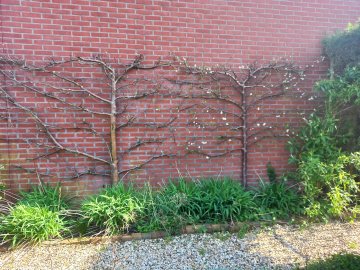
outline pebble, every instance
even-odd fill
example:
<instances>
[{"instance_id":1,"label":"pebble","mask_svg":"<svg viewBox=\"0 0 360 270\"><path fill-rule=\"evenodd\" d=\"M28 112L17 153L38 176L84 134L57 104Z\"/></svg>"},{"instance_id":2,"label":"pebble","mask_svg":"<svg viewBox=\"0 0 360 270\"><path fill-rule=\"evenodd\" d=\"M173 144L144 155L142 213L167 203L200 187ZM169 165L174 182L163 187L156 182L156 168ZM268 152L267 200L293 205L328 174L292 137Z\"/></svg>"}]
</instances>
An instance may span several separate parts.
<instances>
[{"instance_id":1,"label":"pebble","mask_svg":"<svg viewBox=\"0 0 360 270\"><path fill-rule=\"evenodd\" d=\"M136 241L111 244L101 255L92 270L112 269L125 270L170 270L174 269L183 270L237 270L244 269L248 270L257 269L274 269L270 260L256 253L249 252L247 239L240 239L233 235L224 233L221 237L217 238L217 234L208 234L186 235L172 237L171 239L141 240Z\"/></svg>"},{"instance_id":2,"label":"pebble","mask_svg":"<svg viewBox=\"0 0 360 270\"><path fill-rule=\"evenodd\" d=\"M285 270L296 269L311 261L325 258L337 253L351 253L360 255L360 221L349 223L331 222L327 224L314 224L303 226L278 225L253 231L242 238L238 238L237 234L223 233L184 235L162 239L128 241L124 242L109 242L94 244L64 244L29 246L9 251L0 252L0 270L11 270L73 270L101 270L105 269L120 270L237 270L245 269L268 270L274 269Z\"/></svg>"}]
</instances>

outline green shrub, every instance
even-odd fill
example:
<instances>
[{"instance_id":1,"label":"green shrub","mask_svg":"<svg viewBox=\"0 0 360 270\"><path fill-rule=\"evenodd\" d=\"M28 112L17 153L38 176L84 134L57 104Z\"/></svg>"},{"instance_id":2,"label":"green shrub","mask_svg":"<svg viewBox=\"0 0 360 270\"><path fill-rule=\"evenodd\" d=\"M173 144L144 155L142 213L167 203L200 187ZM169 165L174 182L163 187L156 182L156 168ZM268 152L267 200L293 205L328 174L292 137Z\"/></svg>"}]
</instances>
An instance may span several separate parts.
<instances>
[{"instance_id":1,"label":"green shrub","mask_svg":"<svg viewBox=\"0 0 360 270\"><path fill-rule=\"evenodd\" d=\"M285 181L282 180L278 182L271 182L267 183L263 181L261 181L259 186L256 190L255 200L260 210L261 216L263 219L267 219L280 218L280 219L289 218L293 215L298 215L302 213L302 207L303 205L301 196L295 191L289 187Z\"/></svg>"},{"instance_id":2,"label":"green shrub","mask_svg":"<svg viewBox=\"0 0 360 270\"><path fill-rule=\"evenodd\" d=\"M202 212L201 220L205 222L226 222L250 220L255 219L257 213L253 193L245 190L241 183L230 179L231 178L224 178L222 179L205 179L199 182L199 187L202 194L197 203L201 206Z\"/></svg>"},{"instance_id":3,"label":"green shrub","mask_svg":"<svg viewBox=\"0 0 360 270\"><path fill-rule=\"evenodd\" d=\"M65 222L58 212L52 212L47 208L35 206L23 205L17 205L10 210L9 214L1 217L0 228L0 233L5 242L9 242L14 246L27 241L34 242L36 243L58 237L61 237L61 233L65 230Z\"/></svg>"},{"instance_id":4,"label":"green shrub","mask_svg":"<svg viewBox=\"0 0 360 270\"><path fill-rule=\"evenodd\" d=\"M188 182L183 179L181 179L174 181L170 181L159 190L154 192L152 188L148 186L144 188L142 193L143 199L146 203L146 206L144 211L142 217L137 224L137 229L142 232L146 232L160 230L165 230L172 234L177 231L182 227L186 225L196 223L200 221L200 216L201 210L197 204L194 204L196 200L194 199L201 196L199 188L194 182Z\"/></svg>"},{"instance_id":5,"label":"green shrub","mask_svg":"<svg viewBox=\"0 0 360 270\"><path fill-rule=\"evenodd\" d=\"M310 156L299 164L299 175L301 178L304 189L304 195L307 205L305 212L309 217L316 217L320 216L325 217L340 217L344 214L348 214L352 211L352 207L356 205L359 188L357 181L358 174L360 169L359 165L360 159L360 152L356 152L349 155L345 154L340 155L334 162L323 162L316 156L312 157Z\"/></svg>"},{"instance_id":6,"label":"green shrub","mask_svg":"<svg viewBox=\"0 0 360 270\"><path fill-rule=\"evenodd\" d=\"M326 259L313 262L312 262L305 267L300 269L309 270L356 270L360 269L360 257L359 255L349 254L336 254Z\"/></svg>"},{"instance_id":7,"label":"green shrub","mask_svg":"<svg viewBox=\"0 0 360 270\"><path fill-rule=\"evenodd\" d=\"M139 198L138 194L132 186L126 186L122 183L120 183L115 186L103 189L100 193L89 198L82 202L81 208L82 218L85 223L89 226L95 225L98 229L103 231L106 234L114 234L123 232L128 229L135 222L138 215L143 210L144 204Z\"/></svg>"},{"instance_id":8,"label":"green shrub","mask_svg":"<svg viewBox=\"0 0 360 270\"><path fill-rule=\"evenodd\" d=\"M337 119L336 123L337 131L334 137L338 142L337 144L344 150L349 151L360 151L360 122L358 116L360 112L360 65L351 67L347 67L342 76L336 76L335 78L318 82L314 87L323 94L325 98L326 111L328 115L332 115L332 117Z\"/></svg>"},{"instance_id":9,"label":"green shrub","mask_svg":"<svg viewBox=\"0 0 360 270\"><path fill-rule=\"evenodd\" d=\"M340 150L338 144L341 142L336 138L337 125L336 127L337 120L330 114L321 117L312 113L304 125L293 138L290 139L288 143L288 147L290 154L289 162L298 166L300 162L306 162L308 156L312 157L316 156L321 161L335 160L339 156Z\"/></svg>"},{"instance_id":10,"label":"green shrub","mask_svg":"<svg viewBox=\"0 0 360 270\"><path fill-rule=\"evenodd\" d=\"M32 206L36 206L48 208L49 210L56 211L64 210L69 209L71 200L70 197L63 195L60 184L58 184L54 187L48 185L42 184L38 186L33 186L31 192L20 192L21 199L17 202L20 204Z\"/></svg>"},{"instance_id":11,"label":"green shrub","mask_svg":"<svg viewBox=\"0 0 360 270\"><path fill-rule=\"evenodd\" d=\"M292 215L296 214L297 215L302 213L302 199L300 195L294 190L288 186L284 178L278 180L275 170L269 161L267 165L267 173L269 182L264 182L261 178L259 185L255 190L255 201L259 210L261 218L269 220L279 218L288 218Z\"/></svg>"},{"instance_id":12,"label":"green shrub","mask_svg":"<svg viewBox=\"0 0 360 270\"><path fill-rule=\"evenodd\" d=\"M350 24L346 31L340 32L334 35L327 37L323 42L325 53L331 61L331 65L333 70L336 74L342 74L343 70L348 66L354 66L360 62L360 23Z\"/></svg>"},{"instance_id":13,"label":"green shrub","mask_svg":"<svg viewBox=\"0 0 360 270\"><path fill-rule=\"evenodd\" d=\"M147 206L143 214L143 218L137 223L138 230L145 232L155 230L165 230L171 233L177 231L183 226L196 223L212 223L238 221L248 220L256 218L256 206L253 199L253 194L245 190L240 183L227 178L223 179L204 179L193 181L187 181L183 179L175 181L170 181L160 190L156 192L148 191Z\"/></svg>"}]
</instances>

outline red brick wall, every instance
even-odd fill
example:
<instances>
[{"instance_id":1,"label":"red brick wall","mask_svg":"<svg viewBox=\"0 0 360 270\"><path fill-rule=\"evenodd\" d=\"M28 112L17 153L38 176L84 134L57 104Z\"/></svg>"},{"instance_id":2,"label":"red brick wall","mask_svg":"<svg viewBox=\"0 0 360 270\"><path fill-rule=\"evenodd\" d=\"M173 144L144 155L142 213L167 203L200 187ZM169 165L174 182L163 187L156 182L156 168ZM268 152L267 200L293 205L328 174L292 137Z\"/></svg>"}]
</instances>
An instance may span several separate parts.
<instances>
[{"instance_id":1,"label":"red brick wall","mask_svg":"<svg viewBox=\"0 0 360 270\"><path fill-rule=\"evenodd\" d=\"M321 40L326 34L345 27L347 23L356 21L360 15L360 0L305 0L289 1L285 0L203 1L158 1L154 0L122 1L101 1L55 0L50 1L0 0L1 15L1 54L24 58L30 61L43 62L51 58L62 59L71 56L83 56L102 55L109 59L121 59L124 63L139 53L143 54L148 64L171 53L188 58L192 63L212 65L225 64L232 66L245 65L255 61L265 62L282 57L292 59L300 65L312 64L321 54ZM22 141L32 134L37 139L41 139L30 120L19 112L12 112L13 123L5 119L0 120L0 158L11 164L3 174L8 174L6 183L13 188L28 188L30 182L38 181L34 175L13 168L17 163L26 164L27 168L39 167L40 172L59 171L69 175L74 164L81 168L102 166L70 154L54 156L49 160L43 160L37 165L24 160L38 151ZM138 182L149 181L157 183L180 174L194 176L227 175L239 179L241 174L240 153L235 153L224 157L207 159L203 156L194 154L181 158L162 158L149 163L139 171L130 174L126 177ZM266 162L270 161L279 171L287 168L287 153L284 147L284 140L271 139L251 150L249 164L249 180L254 183L264 174ZM140 148L120 160L120 170L163 151L181 152L187 142L186 136L189 113L178 115L180 120L175 124L176 142L168 142L159 147L152 145ZM142 115L144 121L166 122L171 116L169 110L178 104L169 98L150 98L146 102L132 103L128 110L147 109L147 114ZM83 118L99 127L101 132L107 133L108 126L101 120L82 114L63 115L46 107L47 101L19 92L15 96L26 105L37 104L38 108L46 108L42 112L45 119L64 119L55 121L71 122L72 117ZM169 137L175 131L167 129L156 131L142 127L130 127L120 132L118 140L120 147L134 144L144 133L146 138L159 137ZM103 157L104 146L87 134L67 131L62 138L70 145L74 143ZM108 182L107 177L84 176L78 179L64 181L64 185L81 193L95 190ZM294 108L305 109L312 105L307 102L295 100L278 101L266 105L265 110ZM327 69L323 66L310 73L304 88L308 88L316 78L325 74ZM1 113L5 116L9 105L2 101ZM289 122L300 121L297 115ZM57 181L54 177L45 181ZM150 76L159 76L153 71ZM200 135L191 129L190 133Z\"/></svg>"}]
</instances>

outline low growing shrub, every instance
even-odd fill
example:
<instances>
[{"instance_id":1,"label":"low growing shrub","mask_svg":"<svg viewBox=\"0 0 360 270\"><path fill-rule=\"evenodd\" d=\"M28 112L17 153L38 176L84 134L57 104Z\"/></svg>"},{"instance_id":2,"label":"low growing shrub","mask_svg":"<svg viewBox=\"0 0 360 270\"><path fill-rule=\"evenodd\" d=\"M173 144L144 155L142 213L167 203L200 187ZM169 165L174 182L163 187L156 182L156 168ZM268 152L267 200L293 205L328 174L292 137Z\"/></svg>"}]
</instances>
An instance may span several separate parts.
<instances>
[{"instance_id":1,"label":"low growing shrub","mask_svg":"<svg viewBox=\"0 0 360 270\"><path fill-rule=\"evenodd\" d=\"M259 187L255 188L255 201L260 212L259 214L261 219L271 220L281 218L279 219L284 219L289 218L293 215L298 215L302 213L302 199L299 193L294 190L290 187L288 185L284 178L278 180L275 170L269 162L267 165L267 173L269 181L267 182L263 181L263 179L260 179Z\"/></svg>"},{"instance_id":2,"label":"low growing shrub","mask_svg":"<svg viewBox=\"0 0 360 270\"><path fill-rule=\"evenodd\" d=\"M0 236L3 238L4 242L10 242L14 246L27 241L36 243L58 237L61 237L61 233L65 230L65 222L58 212L53 212L47 208L43 207L24 205L20 204L11 209L8 215L1 216L0 221Z\"/></svg>"},{"instance_id":3,"label":"low growing shrub","mask_svg":"<svg viewBox=\"0 0 360 270\"><path fill-rule=\"evenodd\" d=\"M114 234L123 232L129 229L130 226L135 222L137 217L143 210L144 206L143 202L139 198L139 193L131 186L126 186L122 183L116 184L116 186L104 188L100 193L89 198L82 202L81 208L82 218L88 227L93 225L106 234Z\"/></svg>"}]
</instances>

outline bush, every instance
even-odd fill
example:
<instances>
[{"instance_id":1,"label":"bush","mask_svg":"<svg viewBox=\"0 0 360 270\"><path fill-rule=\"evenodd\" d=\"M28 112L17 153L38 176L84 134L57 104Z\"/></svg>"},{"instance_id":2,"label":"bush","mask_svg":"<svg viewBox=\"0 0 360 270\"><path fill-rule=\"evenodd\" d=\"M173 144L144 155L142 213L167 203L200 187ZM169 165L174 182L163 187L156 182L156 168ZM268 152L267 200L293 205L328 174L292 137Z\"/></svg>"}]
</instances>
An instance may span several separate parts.
<instances>
[{"instance_id":1,"label":"bush","mask_svg":"<svg viewBox=\"0 0 360 270\"><path fill-rule=\"evenodd\" d=\"M222 179L205 179L199 182L199 187L201 191L201 197L198 198L198 204L201 206L202 212L201 220L205 222L227 222L251 220L256 218L256 206L253 193L245 190L241 183L230 179L231 178L224 178Z\"/></svg>"},{"instance_id":2,"label":"bush","mask_svg":"<svg viewBox=\"0 0 360 270\"><path fill-rule=\"evenodd\" d=\"M332 69L337 74L342 74L343 70L348 66L352 66L358 64L360 61L360 23L350 24L346 31L340 32L325 39L324 39L323 43L326 55L331 59Z\"/></svg>"},{"instance_id":3,"label":"bush","mask_svg":"<svg viewBox=\"0 0 360 270\"><path fill-rule=\"evenodd\" d=\"M32 187L32 190L29 192L20 192L21 198L18 202L18 204L33 206L37 206L47 208L52 211L57 211L69 209L71 199L67 196L65 196L61 191L61 187L59 183L54 187L49 185L41 184L42 185Z\"/></svg>"},{"instance_id":4,"label":"bush","mask_svg":"<svg viewBox=\"0 0 360 270\"><path fill-rule=\"evenodd\" d=\"M356 270L360 269L360 257L359 255L349 254L336 254L327 259L314 262L311 263L304 268L301 269L308 270Z\"/></svg>"},{"instance_id":5,"label":"bush","mask_svg":"<svg viewBox=\"0 0 360 270\"><path fill-rule=\"evenodd\" d=\"M139 199L139 195L132 186L125 186L122 182L117 185L103 189L99 194L92 196L83 202L81 206L82 219L89 226L94 225L106 234L114 234L123 232L129 229L130 226L135 222L137 217L144 207L143 202Z\"/></svg>"},{"instance_id":6,"label":"bush","mask_svg":"<svg viewBox=\"0 0 360 270\"><path fill-rule=\"evenodd\" d=\"M323 162L316 156L310 156L305 160L300 162L298 171L304 187L304 199L306 200L307 206L305 213L311 217L340 217L344 214L352 213L352 207L356 206L357 199L357 194L360 189L356 180L359 175L360 152L356 152L349 155L345 154L340 155L334 162Z\"/></svg>"},{"instance_id":7,"label":"bush","mask_svg":"<svg viewBox=\"0 0 360 270\"><path fill-rule=\"evenodd\" d=\"M287 185L286 178L282 178L281 180L278 180L275 170L269 162L267 165L267 173L269 182L264 182L261 178L259 185L255 190L255 201L259 210L259 213L262 219L266 219L268 220L280 218L281 219L288 218L292 215L297 215L302 213L302 199L298 193Z\"/></svg>"},{"instance_id":8,"label":"bush","mask_svg":"<svg viewBox=\"0 0 360 270\"><path fill-rule=\"evenodd\" d=\"M10 242L14 246L26 241L38 243L39 242L57 237L61 237L61 233L65 230L65 224L59 213L51 211L47 208L35 206L23 205L20 204L11 209L8 215L1 217L0 230L1 235L5 242Z\"/></svg>"},{"instance_id":9,"label":"bush","mask_svg":"<svg viewBox=\"0 0 360 270\"><path fill-rule=\"evenodd\" d=\"M256 193L255 200L260 211L260 214L263 219L285 219L289 218L293 215L298 215L302 213L302 199L299 194L295 191L288 187L286 182L282 180L283 181L266 183L261 180L259 188L256 189Z\"/></svg>"}]
</instances>

